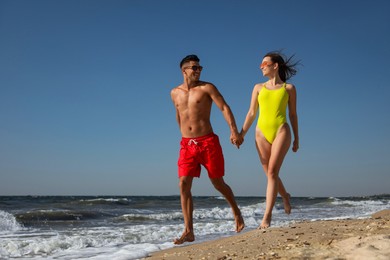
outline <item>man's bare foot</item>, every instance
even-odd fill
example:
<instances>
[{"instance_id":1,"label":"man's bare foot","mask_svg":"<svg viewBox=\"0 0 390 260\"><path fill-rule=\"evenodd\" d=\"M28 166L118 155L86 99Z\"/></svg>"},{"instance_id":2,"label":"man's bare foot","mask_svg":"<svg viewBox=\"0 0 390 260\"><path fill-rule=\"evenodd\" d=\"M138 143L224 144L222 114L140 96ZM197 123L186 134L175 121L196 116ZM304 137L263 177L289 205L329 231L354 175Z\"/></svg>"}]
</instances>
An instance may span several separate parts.
<instances>
[{"instance_id":1,"label":"man's bare foot","mask_svg":"<svg viewBox=\"0 0 390 260\"><path fill-rule=\"evenodd\" d=\"M180 238L176 238L174 241L174 244L178 245L182 244L186 242L191 242L195 241L195 238L193 233L191 232L187 232L189 233L184 232Z\"/></svg>"},{"instance_id":2,"label":"man's bare foot","mask_svg":"<svg viewBox=\"0 0 390 260\"><path fill-rule=\"evenodd\" d=\"M245 225L243 218L241 214L241 213L237 216L235 216L236 226L236 232L238 233L242 231L244 229Z\"/></svg>"},{"instance_id":3,"label":"man's bare foot","mask_svg":"<svg viewBox=\"0 0 390 260\"><path fill-rule=\"evenodd\" d=\"M285 211L286 214L290 214L291 213L291 209L290 200L291 197L289 193L288 192L286 197L282 197L283 202Z\"/></svg>"}]
</instances>

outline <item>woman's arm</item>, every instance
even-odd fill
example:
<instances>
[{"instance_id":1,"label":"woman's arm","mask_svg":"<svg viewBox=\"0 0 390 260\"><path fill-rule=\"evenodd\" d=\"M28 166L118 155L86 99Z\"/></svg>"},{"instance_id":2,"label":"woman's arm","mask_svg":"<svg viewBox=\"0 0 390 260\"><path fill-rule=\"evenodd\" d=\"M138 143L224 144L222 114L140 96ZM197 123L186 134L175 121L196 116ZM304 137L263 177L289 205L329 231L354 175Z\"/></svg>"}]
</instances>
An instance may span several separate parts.
<instances>
[{"instance_id":1,"label":"woman's arm","mask_svg":"<svg viewBox=\"0 0 390 260\"><path fill-rule=\"evenodd\" d=\"M294 136L293 147L292 149L295 153L299 148L299 143L298 124L298 120L296 104L297 104L297 97L296 90L295 86L291 84L287 84L286 89L288 91L289 97L288 108L289 106L289 117L291 124Z\"/></svg>"},{"instance_id":2,"label":"woman's arm","mask_svg":"<svg viewBox=\"0 0 390 260\"><path fill-rule=\"evenodd\" d=\"M242 129L240 133L242 136L243 139L247 133L256 117L259 105L257 100L258 94L263 84L256 84L253 89L252 94L250 105L245 121L242 127Z\"/></svg>"}]
</instances>

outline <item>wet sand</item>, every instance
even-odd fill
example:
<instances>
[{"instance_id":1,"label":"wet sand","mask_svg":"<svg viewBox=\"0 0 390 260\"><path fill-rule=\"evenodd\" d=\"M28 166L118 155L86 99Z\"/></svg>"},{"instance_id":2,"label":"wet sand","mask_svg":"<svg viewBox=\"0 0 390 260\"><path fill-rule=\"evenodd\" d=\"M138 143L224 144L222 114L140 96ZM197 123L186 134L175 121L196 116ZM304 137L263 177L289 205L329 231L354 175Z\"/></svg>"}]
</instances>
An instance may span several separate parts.
<instances>
[{"instance_id":1,"label":"wet sand","mask_svg":"<svg viewBox=\"0 0 390 260\"><path fill-rule=\"evenodd\" d=\"M236 259L329 259L337 260L346 259L366 260L370 259L381 260L386 260L390 259L390 208L379 212L366 219L353 219L306 222L298 222L285 227L273 228L272 227L265 230L252 230L233 236L196 244L190 243L154 253L145 259L150 260L162 259L169 260L177 260L192 259L196 260L209 259L221 260Z\"/></svg>"}]
</instances>

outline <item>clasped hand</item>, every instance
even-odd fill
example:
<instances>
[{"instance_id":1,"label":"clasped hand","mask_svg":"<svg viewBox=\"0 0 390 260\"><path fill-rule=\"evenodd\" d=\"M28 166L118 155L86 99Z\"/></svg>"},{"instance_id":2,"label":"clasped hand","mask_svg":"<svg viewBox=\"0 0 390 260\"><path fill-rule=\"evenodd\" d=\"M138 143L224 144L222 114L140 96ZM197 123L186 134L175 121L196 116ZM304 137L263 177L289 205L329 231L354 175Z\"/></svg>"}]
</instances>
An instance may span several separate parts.
<instances>
[{"instance_id":1,"label":"clasped hand","mask_svg":"<svg viewBox=\"0 0 390 260\"><path fill-rule=\"evenodd\" d=\"M232 144L235 145L239 150L240 147L244 141L244 139L242 135L238 133L234 133L234 135L232 132L230 139Z\"/></svg>"}]
</instances>

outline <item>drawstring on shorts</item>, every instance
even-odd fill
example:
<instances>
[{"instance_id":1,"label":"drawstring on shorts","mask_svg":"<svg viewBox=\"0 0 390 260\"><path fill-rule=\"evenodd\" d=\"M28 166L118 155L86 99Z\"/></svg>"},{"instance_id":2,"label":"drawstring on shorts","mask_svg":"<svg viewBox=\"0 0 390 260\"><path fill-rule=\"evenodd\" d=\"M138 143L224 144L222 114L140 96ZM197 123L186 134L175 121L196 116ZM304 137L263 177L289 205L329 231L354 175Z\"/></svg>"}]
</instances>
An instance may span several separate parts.
<instances>
[{"instance_id":1,"label":"drawstring on shorts","mask_svg":"<svg viewBox=\"0 0 390 260\"><path fill-rule=\"evenodd\" d=\"M190 139L188 142L188 145L191 145L192 143L196 145L199 143L194 139Z\"/></svg>"}]
</instances>

